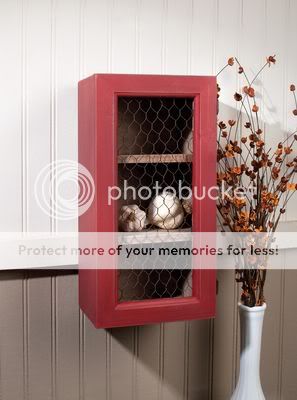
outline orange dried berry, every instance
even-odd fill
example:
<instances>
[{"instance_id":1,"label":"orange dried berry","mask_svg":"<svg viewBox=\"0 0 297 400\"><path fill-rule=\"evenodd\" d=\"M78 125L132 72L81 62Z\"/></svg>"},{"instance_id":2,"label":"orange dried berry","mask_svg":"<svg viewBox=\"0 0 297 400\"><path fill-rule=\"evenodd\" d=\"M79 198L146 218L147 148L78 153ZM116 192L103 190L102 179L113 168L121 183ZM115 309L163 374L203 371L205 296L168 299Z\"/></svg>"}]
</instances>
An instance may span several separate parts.
<instances>
[{"instance_id":1,"label":"orange dried berry","mask_svg":"<svg viewBox=\"0 0 297 400\"><path fill-rule=\"evenodd\" d=\"M234 197L233 199L233 203L237 208L241 208L245 206L246 204L246 200L244 198L238 197Z\"/></svg>"},{"instance_id":2,"label":"orange dried berry","mask_svg":"<svg viewBox=\"0 0 297 400\"><path fill-rule=\"evenodd\" d=\"M263 147L265 143L263 142L265 141L259 140L258 140L256 144L257 147Z\"/></svg>"},{"instance_id":3,"label":"orange dried berry","mask_svg":"<svg viewBox=\"0 0 297 400\"><path fill-rule=\"evenodd\" d=\"M292 190L292 191L296 190L296 184L294 183L287 183L287 188L288 190Z\"/></svg>"},{"instance_id":4,"label":"orange dried berry","mask_svg":"<svg viewBox=\"0 0 297 400\"><path fill-rule=\"evenodd\" d=\"M249 218L252 222L256 220L256 215L255 211L252 211L250 214Z\"/></svg>"},{"instance_id":5,"label":"orange dried berry","mask_svg":"<svg viewBox=\"0 0 297 400\"><path fill-rule=\"evenodd\" d=\"M275 173L279 173L280 171L281 170L277 167L273 167L272 172Z\"/></svg>"},{"instance_id":6,"label":"orange dried berry","mask_svg":"<svg viewBox=\"0 0 297 400\"><path fill-rule=\"evenodd\" d=\"M255 91L252 87L244 86L243 88L243 92L249 96L250 97L254 97L255 95Z\"/></svg>"},{"instance_id":7,"label":"orange dried berry","mask_svg":"<svg viewBox=\"0 0 297 400\"><path fill-rule=\"evenodd\" d=\"M227 158L231 158L234 157L234 152L232 151L228 151L225 153L225 157Z\"/></svg>"},{"instance_id":8,"label":"orange dried berry","mask_svg":"<svg viewBox=\"0 0 297 400\"><path fill-rule=\"evenodd\" d=\"M254 112L258 112L259 108L255 103L252 108L253 113Z\"/></svg>"},{"instance_id":9,"label":"orange dried berry","mask_svg":"<svg viewBox=\"0 0 297 400\"><path fill-rule=\"evenodd\" d=\"M284 150L285 154L289 154L294 150L292 148L288 147L284 147Z\"/></svg>"},{"instance_id":10,"label":"orange dried berry","mask_svg":"<svg viewBox=\"0 0 297 400\"><path fill-rule=\"evenodd\" d=\"M276 60L275 55L274 56L270 56L266 58L267 62L270 68L271 64L275 64Z\"/></svg>"},{"instance_id":11,"label":"orange dried berry","mask_svg":"<svg viewBox=\"0 0 297 400\"><path fill-rule=\"evenodd\" d=\"M242 99L242 95L236 92L234 95L234 99L237 101L241 101Z\"/></svg>"},{"instance_id":12,"label":"orange dried berry","mask_svg":"<svg viewBox=\"0 0 297 400\"><path fill-rule=\"evenodd\" d=\"M295 89L296 89L294 84L291 84L290 87L290 91L295 91Z\"/></svg>"},{"instance_id":13,"label":"orange dried berry","mask_svg":"<svg viewBox=\"0 0 297 400\"><path fill-rule=\"evenodd\" d=\"M241 140L242 143L246 143L247 141L247 137L242 137Z\"/></svg>"},{"instance_id":14,"label":"orange dried berry","mask_svg":"<svg viewBox=\"0 0 297 400\"><path fill-rule=\"evenodd\" d=\"M222 172L218 173L217 174L217 179L218 181L222 181L226 178L226 174Z\"/></svg>"},{"instance_id":15,"label":"orange dried berry","mask_svg":"<svg viewBox=\"0 0 297 400\"><path fill-rule=\"evenodd\" d=\"M218 125L220 129L226 129L226 124L222 121L220 121Z\"/></svg>"},{"instance_id":16,"label":"orange dried berry","mask_svg":"<svg viewBox=\"0 0 297 400\"><path fill-rule=\"evenodd\" d=\"M234 167L231 169L231 173L235 174L236 175L240 175L242 172L241 167Z\"/></svg>"},{"instance_id":17,"label":"orange dried berry","mask_svg":"<svg viewBox=\"0 0 297 400\"><path fill-rule=\"evenodd\" d=\"M234 59L235 58L231 57L227 60L229 61L227 62L229 66L233 66L234 64Z\"/></svg>"}]
</instances>

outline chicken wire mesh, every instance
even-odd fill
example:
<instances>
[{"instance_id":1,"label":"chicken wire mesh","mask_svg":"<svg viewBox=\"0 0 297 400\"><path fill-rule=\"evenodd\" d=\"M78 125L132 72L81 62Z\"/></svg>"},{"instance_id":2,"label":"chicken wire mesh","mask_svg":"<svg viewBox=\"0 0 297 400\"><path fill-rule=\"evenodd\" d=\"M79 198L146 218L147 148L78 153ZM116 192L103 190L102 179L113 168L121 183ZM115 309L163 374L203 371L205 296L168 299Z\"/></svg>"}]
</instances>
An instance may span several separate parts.
<instances>
[{"instance_id":1,"label":"chicken wire mesh","mask_svg":"<svg viewBox=\"0 0 297 400\"><path fill-rule=\"evenodd\" d=\"M118 106L118 184L122 195L118 202L119 230L133 234L133 232L161 230L172 231L184 231L191 230L192 222L192 200L188 193L192 185L192 167L193 137L192 132L193 110L193 98L147 97L119 97ZM190 266L186 261L180 270L177 265L166 267L166 261L162 270L152 269L133 270L133 265L129 265L127 269L119 271L119 292L119 301L192 296Z\"/></svg>"},{"instance_id":2,"label":"chicken wire mesh","mask_svg":"<svg viewBox=\"0 0 297 400\"><path fill-rule=\"evenodd\" d=\"M119 271L119 302L128 301L180 297L188 297L192 295L192 276L190 270L163 269L161 270L146 270L123 270Z\"/></svg>"}]
</instances>

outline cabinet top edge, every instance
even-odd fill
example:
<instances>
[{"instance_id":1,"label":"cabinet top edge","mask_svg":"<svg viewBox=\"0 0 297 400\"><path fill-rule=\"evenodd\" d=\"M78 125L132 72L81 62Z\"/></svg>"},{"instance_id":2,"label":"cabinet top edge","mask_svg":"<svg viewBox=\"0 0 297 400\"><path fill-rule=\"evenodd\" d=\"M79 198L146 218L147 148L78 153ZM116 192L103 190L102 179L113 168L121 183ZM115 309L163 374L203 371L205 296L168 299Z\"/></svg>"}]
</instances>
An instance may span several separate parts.
<instances>
[{"instance_id":1,"label":"cabinet top edge","mask_svg":"<svg viewBox=\"0 0 297 400\"><path fill-rule=\"evenodd\" d=\"M130 77L134 79L140 79L138 78L146 79L144 78L152 79L156 78L157 79L164 79L168 78L179 79L191 80L193 79L206 80L213 81L211 80L216 80L216 75L190 75L168 74L142 74L114 73L95 73L93 74L88 76L79 81L80 82L91 79L101 80L117 78L128 78Z\"/></svg>"}]
</instances>

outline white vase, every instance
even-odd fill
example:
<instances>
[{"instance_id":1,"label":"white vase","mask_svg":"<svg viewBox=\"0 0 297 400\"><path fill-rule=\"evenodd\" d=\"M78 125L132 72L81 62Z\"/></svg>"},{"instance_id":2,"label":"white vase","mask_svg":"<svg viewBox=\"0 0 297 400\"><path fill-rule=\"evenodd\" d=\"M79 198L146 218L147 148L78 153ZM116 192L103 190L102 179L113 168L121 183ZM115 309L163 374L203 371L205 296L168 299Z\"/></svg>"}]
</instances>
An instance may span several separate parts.
<instances>
[{"instance_id":1,"label":"white vase","mask_svg":"<svg viewBox=\"0 0 297 400\"><path fill-rule=\"evenodd\" d=\"M266 305L254 307L248 307L238 303L240 318L241 339L240 368L239 378L234 392L230 400L265 400L260 380L260 362L261 348L262 328Z\"/></svg>"}]
</instances>

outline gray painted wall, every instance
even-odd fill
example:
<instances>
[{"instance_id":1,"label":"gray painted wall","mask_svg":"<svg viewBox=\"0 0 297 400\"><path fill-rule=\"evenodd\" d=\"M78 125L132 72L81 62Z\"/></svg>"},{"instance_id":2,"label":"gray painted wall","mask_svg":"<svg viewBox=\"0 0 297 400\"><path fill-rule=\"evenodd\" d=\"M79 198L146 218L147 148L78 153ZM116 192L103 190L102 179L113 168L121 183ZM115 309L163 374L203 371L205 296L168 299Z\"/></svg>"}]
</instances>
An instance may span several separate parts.
<instances>
[{"instance_id":1,"label":"gray painted wall","mask_svg":"<svg viewBox=\"0 0 297 400\"><path fill-rule=\"evenodd\" d=\"M1 400L174 400L228 400L235 383L238 355L238 325L236 307L237 290L233 282L233 271L219 271L220 288L218 296L217 318L213 320L171 323L141 327L96 330L79 311L77 293L77 272L54 273L31 271L0 272L0 396ZM297 346L296 289L297 271L271 271L268 276L267 293L269 304L265 321L262 360L262 380L267 400L294 400L297 396Z\"/></svg>"}]
</instances>

